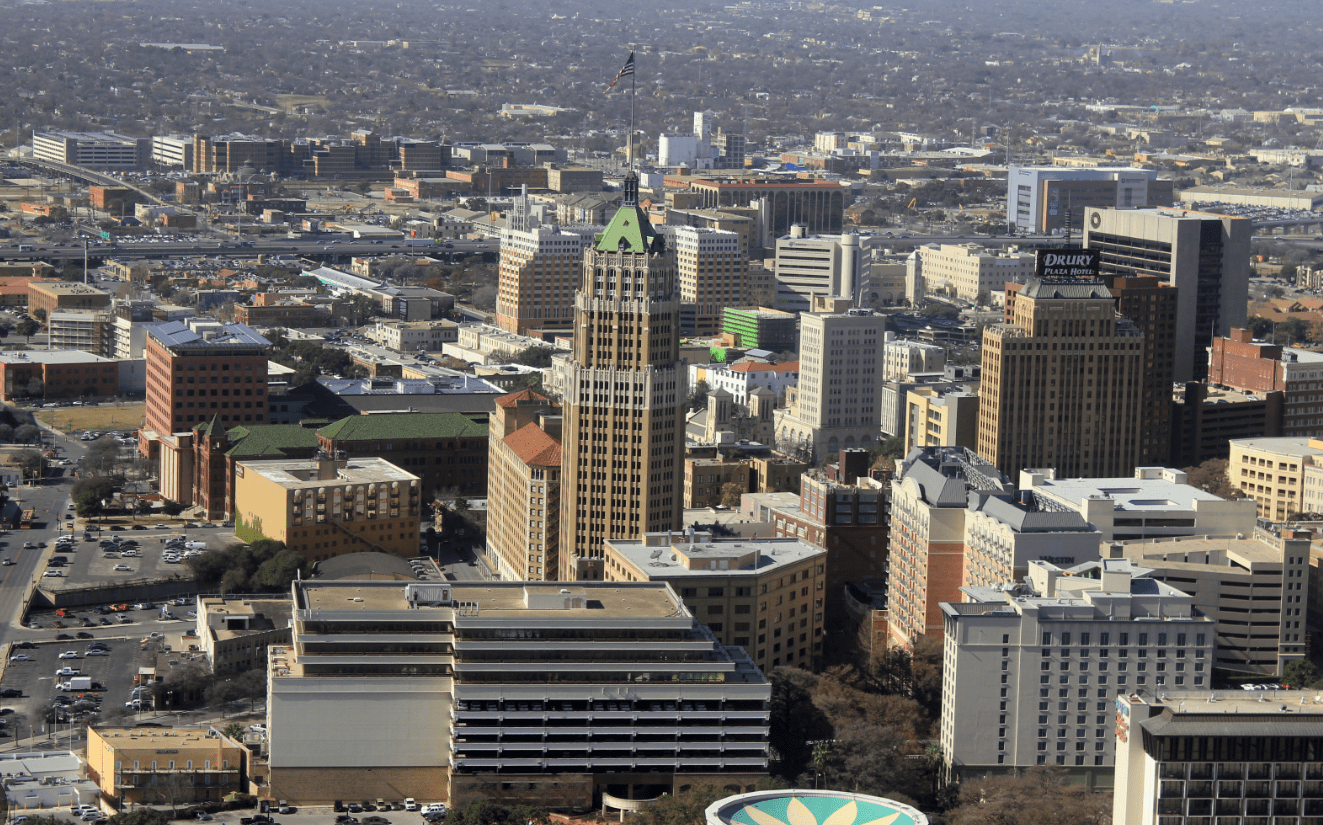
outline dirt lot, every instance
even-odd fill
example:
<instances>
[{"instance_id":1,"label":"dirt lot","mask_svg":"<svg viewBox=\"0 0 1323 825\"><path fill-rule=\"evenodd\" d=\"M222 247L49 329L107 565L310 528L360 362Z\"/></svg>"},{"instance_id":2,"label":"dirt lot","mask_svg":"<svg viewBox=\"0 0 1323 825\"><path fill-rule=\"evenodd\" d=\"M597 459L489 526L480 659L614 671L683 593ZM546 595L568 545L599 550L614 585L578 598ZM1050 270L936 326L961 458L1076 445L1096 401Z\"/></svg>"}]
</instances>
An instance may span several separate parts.
<instances>
[{"instance_id":1,"label":"dirt lot","mask_svg":"<svg viewBox=\"0 0 1323 825\"><path fill-rule=\"evenodd\" d=\"M144 418L145 404L134 404L119 406L74 407L34 410L34 416L44 423L58 430L67 433L77 430L132 430L141 426Z\"/></svg>"}]
</instances>

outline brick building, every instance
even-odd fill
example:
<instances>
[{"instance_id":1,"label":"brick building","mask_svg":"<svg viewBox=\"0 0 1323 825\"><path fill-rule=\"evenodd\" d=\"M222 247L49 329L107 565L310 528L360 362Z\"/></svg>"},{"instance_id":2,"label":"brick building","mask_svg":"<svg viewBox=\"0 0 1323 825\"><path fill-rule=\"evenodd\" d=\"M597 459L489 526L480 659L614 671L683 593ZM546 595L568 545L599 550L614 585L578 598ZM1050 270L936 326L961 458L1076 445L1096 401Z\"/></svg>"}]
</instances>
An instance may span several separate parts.
<instances>
[{"instance_id":1,"label":"brick building","mask_svg":"<svg viewBox=\"0 0 1323 825\"><path fill-rule=\"evenodd\" d=\"M429 497L437 490L454 488L463 496L487 496L488 456L488 426L459 413L402 413L350 416L317 431L319 446L333 456L341 450L355 459L373 457L385 459L420 478L423 492Z\"/></svg>"},{"instance_id":2,"label":"brick building","mask_svg":"<svg viewBox=\"0 0 1323 825\"><path fill-rule=\"evenodd\" d=\"M80 398L114 398L119 392L119 364L116 360L77 350L56 350L52 351L25 351L0 353L0 400L11 403L16 399L41 398L57 399Z\"/></svg>"},{"instance_id":3,"label":"brick building","mask_svg":"<svg viewBox=\"0 0 1323 825\"><path fill-rule=\"evenodd\" d=\"M297 302L287 302L258 305L255 300L254 305L239 305L235 307L235 321L244 325L267 327L301 327L314 325L318 319L314 305Z\"/></svg>"},{"instance_id":4,"label":"brick building","mask_svg":"<svg viewBox=\"0 0 1323 825\"><path fill-rule=\"evenodd\" d=\"M1323 433L1323 416L1316 402L1317 394L1323 387L1323 353L1255 341L1250 330L1233 328L1227 336L1213 339L1208 368L1209 384L1257 394L1280 392L1284 394L1281 410L1280 435L1287 437L1304 437Z\"/></svg>"},{"instance_id":5,"label":"brick building","mask_svg":"<svg viewBox=\"0 0 1323 825\"><path fill-rule=\"evenodd\" d=\"M28 312L34 314L43 309L47 317L56 310L87 310L108 309L111 305L111 298L110 294L80 283L57 281L32 281L28 287Z\"/></svg>"}]
</instances>

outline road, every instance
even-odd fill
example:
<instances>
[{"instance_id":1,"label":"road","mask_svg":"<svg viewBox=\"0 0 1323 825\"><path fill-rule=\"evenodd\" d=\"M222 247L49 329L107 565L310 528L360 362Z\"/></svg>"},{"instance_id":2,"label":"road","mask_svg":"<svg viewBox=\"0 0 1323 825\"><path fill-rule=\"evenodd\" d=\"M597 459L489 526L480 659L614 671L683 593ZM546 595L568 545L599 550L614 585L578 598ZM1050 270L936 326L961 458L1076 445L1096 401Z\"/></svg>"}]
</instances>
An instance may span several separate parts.
<instances>
[{"instance_id":1,"label":"road","mask_svg":"<svg viewBox=\"0 0 1323 825\"><path fill-rule=\"evenodd\" d=\"M220 256L232 258L254 258L264 255L307 255L326 257L415 253L421 255L468 254L499 250L499 242L495 240L461 240L445 241L436 245L411 247L402 239L375 241L334 236L325 238L272 238L244 241L240 240L94 243L89 250L91 256L103 258L136 259L200 256ZM32 241L22 244L35 247L33 251L20 251L16 242L0 247L0 260L82 261L83 253L82 241L59 244Z\"/></svg>"}]
</instances>

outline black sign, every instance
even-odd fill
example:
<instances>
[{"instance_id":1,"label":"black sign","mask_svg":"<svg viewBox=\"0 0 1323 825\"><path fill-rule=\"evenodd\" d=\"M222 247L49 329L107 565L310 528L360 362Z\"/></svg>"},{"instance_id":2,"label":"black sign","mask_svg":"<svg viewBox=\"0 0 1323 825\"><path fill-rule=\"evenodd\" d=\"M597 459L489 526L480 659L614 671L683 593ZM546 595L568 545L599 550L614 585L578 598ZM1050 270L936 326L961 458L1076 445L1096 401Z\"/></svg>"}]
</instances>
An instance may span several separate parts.
<instances>
[{"instance_id":1,"label":"black sign","mask_svg":"<svg viewBox=\"0 0 1323 825\"><path fill-rule=\"evenodd\" d=\"M1099 277L1100 251L1096 249L1068 248L1046 250L1037 250L1036 255L1035 277L1042 279L1091 279Z\"/></svg>"}]
</instances>

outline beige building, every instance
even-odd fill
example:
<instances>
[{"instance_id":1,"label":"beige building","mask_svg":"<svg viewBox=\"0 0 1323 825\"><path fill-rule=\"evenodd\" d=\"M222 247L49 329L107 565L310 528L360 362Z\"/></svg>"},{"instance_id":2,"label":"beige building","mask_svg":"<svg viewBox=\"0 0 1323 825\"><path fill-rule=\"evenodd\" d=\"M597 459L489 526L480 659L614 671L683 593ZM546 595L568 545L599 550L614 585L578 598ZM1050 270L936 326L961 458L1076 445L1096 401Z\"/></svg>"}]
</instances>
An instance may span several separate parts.
<instances>
[{"instance_id":1,"label":"beige building","mask_svg":"<svg viewBox=\"0 0 1323 825\"><path fill-rule=\"evenodd\" d=\"M977 244L944 244L921 247L918 251L921 258L924 286L927 294L946 294L960 300L981 305L997 306L1004 303L1005 283L1012 281L1024 281L1034 275L1035 257L1032 253L1006 252L991 250Z\"/></svg>"},{"instance_id":2,"label":"beige building","mask_svg":"<svg viewBox=\"0 0 1323 825\"><path fill-rule=\"evenodd\" d=\"M633 800L700 786L751 788L767 771L770 684L742 648L723 646L693 615L670 587L661 583L389 582L304 582L293 582L294 622L292 645L271 648L267 725L271 797L308 805L343 800L413 797L459 807L476 798L504 804L592 808L605 794Z\"/></svg>"},{"instance_id":3,"label":"beige building","mask_svg":"<svg viewBox=\"0 0 1323 825\"><path fill-rule=\"evenodd\" d=\"M944 369L946 352L944 347L913 340L898 338L894 332L889 331L884 334L882 380L887 381L907 381L910 375L918 373L940 373Z\"/></svg>"},{"instance_id":4,"label":"beige building","mask_svg":"<svg viewBox=\"0 0 1323 825\"><path fill-rule=\"evenodd\" d=\"M1108 555L1129 559L1137 566L1153 570L1151 577L1165 582L1190 595L1196 608L1217 621L1216 668L1278 678L1288 662L1306 657L1306 609L1310 602L1310 546L1312 534L1305 531L1285 531L1279 536L1259 531L1253 538L1212 538L1196 536L1153 541L1122 542L1109 546Z\"/></svg>"},{"instance_id":5,"label":"beige building","mask_svg":"<svg viewBox=\"0 0 1323 825\"><path fill-rule=\"evenodd\" d=\"M632 173L626 177L623 204L585 255L581 288L576 295L572 354L561 363L560 382L564 389L563 411L560 581L603 578L604 541L680 528L683 478L681 472L687 393L687 369L679 356L679 310L674 251L665 238L655 232L638 202L637 180Z\"/></svg>"},{"instance_id":6,"label":"beige building","mask_svg":"<svg viewBox=\"0 0 1323 825\"><path fill-rule=\"evenodd\" d=\"M572 325L573 298L583 263L584 248L592 240L586 229L576 232L561 228L554 223L544 224L529 204L527 197L516 199L514 207L507 216L507 224L501 234L496 320L497 326L511 333L526 335L536 330L568 330Z\"/></svg>"},{"instance_id":7,"label":"beige building","mask_svg":"<svg viewBox=\"0 0 1323 825\"><path fill-rule=\"evenodd\" d=\"M716 541L707 532L682 533L646 533L640 541L607 540L605 568L607 581L666 582L676 591L697 620L703 623L722 644L743 647L763 671L783 665L811 668L820 650L824 607L826 550L792 538Z\"/></svg>"},{"instance_id":8,"label":"beige building","mask_svg":"<svg viewBox=\"0 0 1323 825\"><path fill-rule=\"evenodd\" d=\"M743 288L746 259L741 237L736 233L723 230L683 226L675 229L672 235L675 251L677 277L681 303L693 306L695 335L709 335L718 333L722 330L723 311L726 306L741 306L745 304Z\"/></svg>"},{"instance_id":9,"label":"beige building","mask_svg":"<svg viewBox=\"0 0 1323 825\"><path fill-rule=\"evenodd\" d=\"M201 648L211 665L213 673L241 672L265 666L269 644L289 644L292 603L288 598L220 595L197 597L196 629Z\"/></svg>"},{"instance_id":10,"label":"beige building","mask_svg":"<svg viewBox=\"0 0 1323 825\"><path fill-rule=\"evenodd\" d=\"M317 561L352 552L374 551L407 557L417 556L419 544L420 502L420 479L381 458L335 459L323 453L314 459L240 462L236 465L234 486L236 535L249 541L264 538L280 541L309 561Z\"/></svg>"},{"instance_id":11,"label":"beige building","mask_svg":"<svg viewBox=\"0 0 1323 825\"><path fill-rule=\"evenodd\" d=\"M558 573L561 454L561 419L559 406L547 397L528 389L498 398L490 416L489 441L487 559L502 580L554 581Z\"/></svg>"},{"instance_id":12,"label":"beige building","mask_svg":"<svg viewBox=\"0 0 1323 825\"><path fill-rule=\"evenodd\" d=\"M1228 481L1256 502L1259 516L1277 522L1289 520L1304 512L1323 513L1323 440L1313 438L1278 437L1266 438L1233 439L1229 442Z\"/></svg>"},{"instance_id":13,"label":"beige building","mask_svg":"<svg viewBox=\"0 0 1323 825\"><path fill-rule=\"evenodd\" d=\"M907 418L908 424L903 435L905 454L915 447L956 446L974 449L977 445L979 398L977 393L964 390L942 390L929 387L919 387L906 392Z\"/></svg>"},{"instance_id":14,"label":"beige building","mask_svg":"<svg viewBox=\"0 0 1323 825\"><path fill-rule=\"evenodd\" d=\"M1051 282L1031 279L1015 297L1008 324L989 325L984 331L978 452L1011 478L1025 468L1054 467L1064 477L1114 477L1130 474L1138 463L1144 364L1144 334L1115 313L1111 293L1098 281Z\"/></svg>"},{"instance_id":15,"label":"beige building","mask_svg":"<svg viewBox=\"0 0 1323 825\"><path fill-rule=\"evenodd\" d=\"M196 729L89 727L87 753L88 776L98 784L104 797L125 810L132 805L183 807L197 803L221 801L227 794L247 791L245 784L246 751L228 738L208 736L206 730Z\"/></svg>"},{"instance_id":16,"label":"beige building","mask_svg":"<svg viewBox=\"0 0 1323 825\"><path fill-rule=\"evenodd\" d=\"M454 321L434 321L405 322L397 321L377 321L368 332L367 336L382 346L400 353L410 353L422 350L429 352L441 351L445 344L458 342L459 325Z\"/></svg>"}]
</instances>

